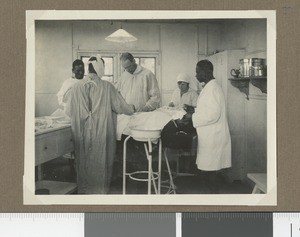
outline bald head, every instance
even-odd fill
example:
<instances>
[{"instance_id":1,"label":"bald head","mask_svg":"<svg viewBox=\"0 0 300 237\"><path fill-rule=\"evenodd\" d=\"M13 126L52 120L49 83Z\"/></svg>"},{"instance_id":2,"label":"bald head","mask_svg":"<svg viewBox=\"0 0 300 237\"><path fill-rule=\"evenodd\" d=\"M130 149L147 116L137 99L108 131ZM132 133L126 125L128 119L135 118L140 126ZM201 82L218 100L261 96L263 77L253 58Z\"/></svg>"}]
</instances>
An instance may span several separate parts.
<instances>
[{"instance_id":1,"label":"bald head","mask_svg":"<svg viewBox=\"0 0 300 237\"><path fill-rule=\"evenodd\" d=\"M122 53L122 55L120 57L121 62L122 66L128 73L133 74L135 71L137 67L137 65L133 56L133 55L127 52L128 53Z\"/></svg>"},{"instance_id":2,"label":"bald head","mask_svg":"<svg viewBox=\"0 0 300 237\"><path fill-rule=\"evenodd\" d=\"M204 70L208 72L212 72L213 74L213 64L208 60L202 60L197 63L197 67L202 68L200 69Z\"/></svg>"}]
</instances>

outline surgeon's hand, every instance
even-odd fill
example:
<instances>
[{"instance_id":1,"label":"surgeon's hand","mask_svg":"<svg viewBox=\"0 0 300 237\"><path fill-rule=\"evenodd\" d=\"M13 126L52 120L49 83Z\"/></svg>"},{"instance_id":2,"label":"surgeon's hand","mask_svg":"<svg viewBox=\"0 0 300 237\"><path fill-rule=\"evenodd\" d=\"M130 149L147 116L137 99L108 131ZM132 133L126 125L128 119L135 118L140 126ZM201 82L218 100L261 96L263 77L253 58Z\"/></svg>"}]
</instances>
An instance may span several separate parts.
<instances>
[{"instance_id":1,"label":"surgeon's hand","mask_svg":"<svg viewBox=\"0 0 300 237\"><path fill-rule=\"evenodd\" d=\"M138 111L139 112L147 112L151 111L149 107L147 106L145 106Z\"/></svg>"}]
</instances>

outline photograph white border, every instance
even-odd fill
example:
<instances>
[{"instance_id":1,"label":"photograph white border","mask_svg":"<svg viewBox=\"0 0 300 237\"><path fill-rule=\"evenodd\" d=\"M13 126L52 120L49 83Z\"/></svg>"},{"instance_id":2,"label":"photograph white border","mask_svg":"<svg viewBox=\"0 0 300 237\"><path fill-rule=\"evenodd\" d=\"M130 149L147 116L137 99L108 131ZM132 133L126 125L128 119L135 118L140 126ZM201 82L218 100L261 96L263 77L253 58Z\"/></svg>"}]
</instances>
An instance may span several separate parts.
<instances>
[{"instance_id":1,"label":"photograph white border","mask_svg":"<svg viewBox=\"0 0 300 237\"><path fill-rule=\"evenodd\" d=\"M62 10L58 11L54 10L31 10L26 12L26 30L27 50L26 61L26 96L25 119L25 154L23 184L23 202L27 205L231 205L238 206L242 205L269 206L277 205L277 170L276 163L277 159L276 134L276 11L271 10L217 11L121 11L117 10L111 11L69 11ZM207 195L202 194L192 195L187 194L181 195L35 195L35 154L34 150L35 138L34 132L35 90L35 20L95 20L134 19L143 20L147 19L151 20L178 19L250 19L253 18L265 18L267 21L267 43L268 77L267 112L267 194L227 194Z\"/></svg>"}]
</instances>

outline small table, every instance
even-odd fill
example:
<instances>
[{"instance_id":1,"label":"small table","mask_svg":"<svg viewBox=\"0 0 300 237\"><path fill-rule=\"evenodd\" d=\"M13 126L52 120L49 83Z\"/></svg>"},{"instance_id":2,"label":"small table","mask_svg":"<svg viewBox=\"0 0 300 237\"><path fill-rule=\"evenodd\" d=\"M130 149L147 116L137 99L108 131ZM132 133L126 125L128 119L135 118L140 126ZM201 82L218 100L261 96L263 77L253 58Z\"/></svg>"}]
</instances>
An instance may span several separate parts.
<instances>
[{"instance_id":1,"label":"small table","mask_svg":"<svg viewBox=\"0 0 300 237\"><path fill-rule=\"evenodd\" d=\"M257 193L262 193L260 192L266 193L267 191L267 175L264 173L249 173L248 172L247 177L255 183L254 190L253 188L252 194Z\"/></svg>"}]
</instances>

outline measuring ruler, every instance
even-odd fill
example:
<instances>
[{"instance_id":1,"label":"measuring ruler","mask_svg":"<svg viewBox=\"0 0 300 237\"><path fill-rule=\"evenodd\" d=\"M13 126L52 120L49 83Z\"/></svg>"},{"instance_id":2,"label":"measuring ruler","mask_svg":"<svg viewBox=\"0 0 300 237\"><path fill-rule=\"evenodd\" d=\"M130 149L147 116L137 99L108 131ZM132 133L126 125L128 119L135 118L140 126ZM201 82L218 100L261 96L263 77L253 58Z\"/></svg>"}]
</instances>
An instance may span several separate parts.
<instances>
[{"instance_id":1,"label":"measuring ruler","mask_svg":"<svg viewBox=\"0 0 300 237\"><path fill-rule=\"evenodd\" d=\"M155 236L160 237L245 237L300 237L300 213L230 213L225 213L0 213L0 222L1 236L14 237L51 237L65 237L67 236L76 237L151 237Z\"/></svg>"}]
</instances>

